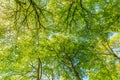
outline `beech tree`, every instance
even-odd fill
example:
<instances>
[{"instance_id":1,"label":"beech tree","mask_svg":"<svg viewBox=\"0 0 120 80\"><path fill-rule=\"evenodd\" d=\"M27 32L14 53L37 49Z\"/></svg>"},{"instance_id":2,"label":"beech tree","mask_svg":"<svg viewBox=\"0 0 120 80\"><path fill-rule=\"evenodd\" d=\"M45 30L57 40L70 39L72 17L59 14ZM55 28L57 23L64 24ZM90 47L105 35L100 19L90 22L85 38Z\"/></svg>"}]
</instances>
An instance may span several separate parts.
<instances>
[{"instance_id":1,"label":"beech tree","mask_svg":"<svg viewBox=\"0 0 120 80\"><path fill-rule=\"evenodd\" d=\"M0 21L0 45L1 43L0 50L0 79L3 80L95 80L93 79L100 80L120 80L120 61L119 50L120 52L119 46L120 40L119 42L120 36L119 32L120 20L120 5L119 7L120 1L118 0L62 0L5 0L0 2L0 16L1 14Z\"/></svg>"}]
</instances>

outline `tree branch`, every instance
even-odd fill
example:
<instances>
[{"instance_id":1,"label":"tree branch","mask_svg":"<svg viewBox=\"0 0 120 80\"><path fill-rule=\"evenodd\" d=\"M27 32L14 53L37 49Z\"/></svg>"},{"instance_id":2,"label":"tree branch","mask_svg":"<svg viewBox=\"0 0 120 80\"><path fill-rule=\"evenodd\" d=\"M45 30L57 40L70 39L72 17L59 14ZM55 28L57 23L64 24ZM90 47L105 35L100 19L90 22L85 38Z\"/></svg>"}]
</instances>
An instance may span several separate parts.
<instances>
[{"instance_id":1,"label":"tree branch","mask_svg":"<svg viewBox=\"0 0 120 80\"><path fill-rule=\"evenodd\" d=\"M105 44L102 44L105 48L110 53L109 55L113 55L115 57L120 60L120 57L118 57L108 43L107 43L107 46L105 46ZM108 45L108 48L107 48ZM108 54L107 55L108 55Z\"/></svg>"}]
</instances>

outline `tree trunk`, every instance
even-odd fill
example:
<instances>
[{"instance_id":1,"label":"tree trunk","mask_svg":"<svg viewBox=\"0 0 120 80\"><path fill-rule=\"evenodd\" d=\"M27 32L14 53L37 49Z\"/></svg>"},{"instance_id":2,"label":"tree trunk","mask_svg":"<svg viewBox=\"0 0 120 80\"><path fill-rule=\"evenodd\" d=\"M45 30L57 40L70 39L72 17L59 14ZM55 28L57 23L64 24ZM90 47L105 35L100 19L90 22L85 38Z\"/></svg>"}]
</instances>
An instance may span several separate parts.
<instances>
[{"instance_id":1,"label":"tree trunk","mask_svg":"<svg viewBox=\"0 0 120 80\"><path fill-rule=\"evenodd\" d=\"M37 80L40 80L42 76L42 63L39 57L38 59L38 63L37 76Z\"/></svg>"}]
</instances>

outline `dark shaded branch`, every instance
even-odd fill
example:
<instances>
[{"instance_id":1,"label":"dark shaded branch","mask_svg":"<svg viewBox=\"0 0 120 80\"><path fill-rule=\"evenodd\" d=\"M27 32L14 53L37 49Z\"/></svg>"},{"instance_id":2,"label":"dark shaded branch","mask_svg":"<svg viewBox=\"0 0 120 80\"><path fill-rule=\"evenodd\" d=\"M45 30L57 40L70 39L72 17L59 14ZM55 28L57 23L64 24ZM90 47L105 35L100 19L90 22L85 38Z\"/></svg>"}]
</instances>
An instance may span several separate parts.
<instances>
[{"instance_id":1,"label":"dark shaded branch","mask_svg":"<svg viewBox=\"0 0 120 80\"><path fill-rule=\"evenodd\" d=\"M71 21L70 19L70 24L71 24L73 20L76 26L77 24L77 23L75 19L74 19L77 8L77 6L75 6L72 16Z\"/></svg>"},{"instance_id":2,"label":"dark shaded branch","mask_svg":"<svg viewBox=\"0 0 120 80\"><path fill-rule=\"evenodd\" d=\"M90 12L83 7L83 3L82 2L84 1L80 0L80 7L85 11L88 13Z\"/></svg>"},{"instance_id":3,"label":"dark shaded branch","mask_svg":"<svg viewBox=\"0 0 120 80\"><path fill-rule=\"evenodd\" d=\"M15 0L16 4L17 4L21 7L23 8L23 4L24 5L27 3L17 0Z\"/></svg>"},{"instance_id":4,"label":"dark shaded branch","mask_svg":"<svg viewBox=\"0 0 120 80\"><path fill-rule=\"evenodd\" d=\"M37 70L37 69L33 64L31 61L30 65L33 69Z\"/></svg>"},{"instance_id":5,"label":"dark shaded branch","mask_svg":"<svg viewBox=\"0 0 120 80\"><path fill-rule=\"evenodd\" d=\"M120 60L120 56L119 58L113 50L107 42L107 46L104 44L102 44L105 48L110 54L106 54L109 55L113 55L115 57ZM107 47L108 45L108 49Z\"/></svg>"},{"instance_id":6,"label":"dark shaded branch","mask_svg":"<svg viewBox=\"0 0 120 80\"><path fill-rule=\"evenodd\" d=\"M75 68L75 67L71 58L70 59L70 55L69 57L67 53L66 52L66 56L70 63L70 64L69 68L73 71L77 80L81 80L80 76L79 75L79 74Z\"/></svg>"},{"instance_id":7,"label":"dark shaded branch","mask_svg":"<svg viewBox=\"0 0 120 80\"><path fill-rule=\"evenodd\" d=\"M119 59L120 59L120 57L117 56L113 50L107 42L107 45L112 53L113 53L113 56Z\"/></svg>"},{"instance_id":8,"label":"dark shaded branch","mask_svg":"<svg viewBox=\"0 0 120 80\"><path fill-rule=\"evenodd\" d=\"M69 19L71 12L71 10L73 6L74 2L72 2L69 7L68 9L67 16L65 20L67 22L67 26L69 23Z\"/></svg>"},{"instance_id":9,"label":"dark shaded branch","mask_svg":"<svg viewBox=\"0 0 120 80\"><path fill-rule=\"evenodd\" d=\"M42 74L42 63L39 57L38 59L38 63L37 76L37 80L41 80Z\"/></svg>"},{"instance_id":10,"label":"dark shaded branch","mask_svg":"<svg viewBox=\"0 0 120 80\"><path fill-rule=\"evenodd\" d=\"M39 29L41 24L40 20L40 16L37 10L35 2L32 0L30 0L30 4L31 3L36 15L34 16L38 16L36 18L39 24Z\"/></svg>"}]
</instances>

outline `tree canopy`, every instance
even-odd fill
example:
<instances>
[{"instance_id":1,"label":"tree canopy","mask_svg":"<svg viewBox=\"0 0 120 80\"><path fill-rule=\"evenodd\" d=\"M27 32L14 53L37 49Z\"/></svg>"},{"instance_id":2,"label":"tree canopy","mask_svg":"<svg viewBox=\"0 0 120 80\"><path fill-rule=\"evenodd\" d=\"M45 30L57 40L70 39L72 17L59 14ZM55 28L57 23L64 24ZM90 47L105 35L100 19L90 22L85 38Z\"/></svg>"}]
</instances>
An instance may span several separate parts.
<instances>
[{"instance_id":1,"label":"tree canopy","mask_svg":"<svg viewBox=\"0 0 120 80\"><path fill-rule=\"evenodd\" d=\"M1 80L95 80L93 79L100 80L119 80L120 78L120 38L120 32L119 34L120 28L120 0L6 0L2 1L2 0L0 2L0 31L0 77Z\"/></svg>"}]
</instances>

